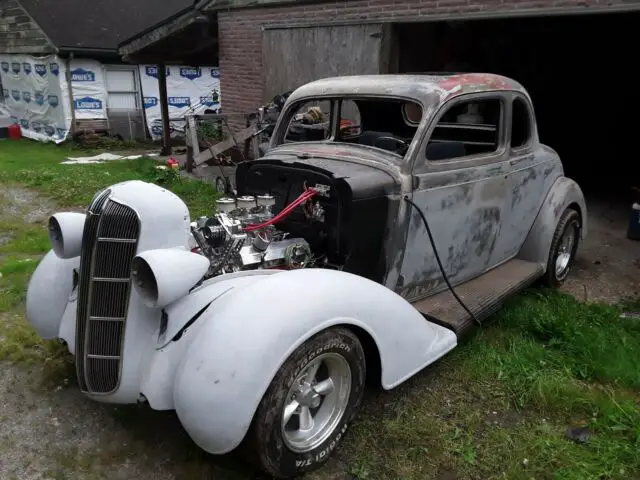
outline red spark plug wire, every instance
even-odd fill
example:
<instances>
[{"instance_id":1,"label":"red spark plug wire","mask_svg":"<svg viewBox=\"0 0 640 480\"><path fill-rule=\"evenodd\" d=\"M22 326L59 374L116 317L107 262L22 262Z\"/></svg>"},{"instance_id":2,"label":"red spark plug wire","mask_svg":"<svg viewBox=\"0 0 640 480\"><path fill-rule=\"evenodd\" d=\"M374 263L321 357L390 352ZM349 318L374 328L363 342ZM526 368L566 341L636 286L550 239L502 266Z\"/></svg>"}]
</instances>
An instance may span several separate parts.
<instances>
[{"instance_id":1,"label":"red spark plug wire","mask_svg":"<svg viewBox=\"0 0 640 480\"><path fill-rule=\"evenodd\" d=\"M255 224L249 225L242 230L246 232L249 232L261 229L274 224L282 220L287 216L299 205L310 199L318 193L316 189L306 188L304 192L295 200L292 202L274 217L260 224Z\"/></svg>"}]
</instances>

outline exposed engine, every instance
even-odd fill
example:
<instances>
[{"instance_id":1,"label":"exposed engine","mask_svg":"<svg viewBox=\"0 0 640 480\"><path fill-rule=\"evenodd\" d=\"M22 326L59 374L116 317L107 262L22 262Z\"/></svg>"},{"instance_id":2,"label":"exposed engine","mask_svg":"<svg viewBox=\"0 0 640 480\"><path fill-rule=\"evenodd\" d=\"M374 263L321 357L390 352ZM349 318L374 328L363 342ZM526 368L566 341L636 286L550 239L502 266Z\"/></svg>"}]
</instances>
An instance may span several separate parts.
<instances>
[{"instance_id":1,"label":"exposed engine","mask_svg":"<svg viewBox=\"0 0 640 480\"><path fill-rule=\"evenodd\" d=\"M217 213L212 217L201 217L191 224L191 232L197 245L193 250L207 257L212 263L206 277L244 270L263 268L292 269L308 267L315 262L308 242L302 238L290 238L288 233L278 230L274 225L299 205L313 218L322 219L324 214L320 205L310 200L318 191L309 189L275 217L272 211L276 199L273 195L245 196L234 198L225 197L217 200Z\"/></svg>"}]
</instances>

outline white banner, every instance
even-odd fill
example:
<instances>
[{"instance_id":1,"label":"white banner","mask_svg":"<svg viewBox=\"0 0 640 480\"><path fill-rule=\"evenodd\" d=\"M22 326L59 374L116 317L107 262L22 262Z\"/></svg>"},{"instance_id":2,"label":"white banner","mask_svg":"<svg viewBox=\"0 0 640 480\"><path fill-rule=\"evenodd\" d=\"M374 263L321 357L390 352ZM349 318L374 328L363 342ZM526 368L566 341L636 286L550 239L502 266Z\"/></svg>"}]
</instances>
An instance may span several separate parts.
<instances>
[{"instance_id":1,"label":"white banner","mask_svg":"<svg viewBox=\"0 0 640 480\"><path fill-rule=\"evenodd\" d=\"M184 132L184 115L203 113L207 109L219 111L221 107L220 86L220 73L218 68L211 67L167 66L167 92L169 108L169 117L171 121L171 136L181 136ZM141 84L146 118L152 138L159 139L162 135L162 128L161 111L159 101L159 89L157 65L140 65L140 72Z\"/></svg>"},{"instance_id":2,"label":"white banner","mask_svg":"<svg viewBox=\"0 0 640 480\"><path fill-rule=\"evenodd\" d=\"M20 124L23 136L36 140L60 143L66 138L71 122L69 109L63 94L61 80L65 76L64 64L57 56L37 57L26 55L0 55L0 74L2 78L3 94L5 102L14 122Z\"/></svg>"},{"instance_id":3,"label":"white banner","mask_svg":"<svg viewBox=\"0 0 640 480\"><path fill-rule=\"evenodd\" d=\"M71 60L71 81L73 96L73 103L76 120L107 119L106 107L107 103L107 95L105 77L103 65L97 61L81 59L83 60ZM65 76L61 76L61 84L65 97L68 98L68 89Z\"/></svg>"}]
</instances>

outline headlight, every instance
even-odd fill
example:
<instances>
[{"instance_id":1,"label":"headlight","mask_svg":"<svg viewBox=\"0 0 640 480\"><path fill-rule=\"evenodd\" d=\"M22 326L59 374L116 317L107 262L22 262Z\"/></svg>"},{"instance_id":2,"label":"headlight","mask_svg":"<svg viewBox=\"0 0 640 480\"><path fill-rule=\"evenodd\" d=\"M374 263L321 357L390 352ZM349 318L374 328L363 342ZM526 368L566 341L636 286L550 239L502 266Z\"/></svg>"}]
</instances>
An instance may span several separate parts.
<instances>
[{"instance_id":1,"label":"headlight","mask_svg":"<svg viewBox=\"0 0 640 480\"><path fill-rule=\"evenodd\" d=\"M86 216L84 214L72 212L62 212L54 215L49 218L48 225L48 230L49 238L52 248L57 256L63 259L68 259L80 256L83 231Z\"/></svg>"}]
</instances>

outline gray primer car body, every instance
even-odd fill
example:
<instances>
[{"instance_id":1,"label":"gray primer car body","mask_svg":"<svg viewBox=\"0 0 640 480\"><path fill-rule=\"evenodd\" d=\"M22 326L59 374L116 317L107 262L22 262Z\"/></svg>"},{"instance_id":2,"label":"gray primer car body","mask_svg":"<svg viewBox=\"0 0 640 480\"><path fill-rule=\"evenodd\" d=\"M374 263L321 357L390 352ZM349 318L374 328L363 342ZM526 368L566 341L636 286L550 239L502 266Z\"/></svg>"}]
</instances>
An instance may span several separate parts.
<instances>
[{"instance_id":1,"label":"gray primer car body","mask_svg":"<svg viewBox=\"0 0 640 480\"><path fill-rule=\"evenodd\" d=\"M546 267L552 237L560 216L571 205L581 213L583 238L587 232L586 207L582 193L577 184L564 176L563 166L556 152L540 142L531 99L524 87L513 79L493 74L470 73L446 76L416 75L373 75L336 77L315 81L298 88L288 99L276 126L265 159L294 157L336 159L376 167L393 177L397 188L387 193L390 207L384 251L386 268L383 284L411 302L426 297L446 289L420 215L401 200L406 196L423 208L433 231L435 243L451 281L455 285L475 277L515 257L538 263ZM419 103L423 110L422 120L404 157L380 149L332 142L283 143L283 137L296 105L307 100L343 97L379 97L405 99ZM500 145L496 152L437 162L427 160L425 154L426 145L440 116L459 101L497 97L505 102ZM513 98L520 98L527 103L531 129L529 140L523 148L511 149L509 144L512 111L511 102Z\"/></svg>"}]
</instances>

